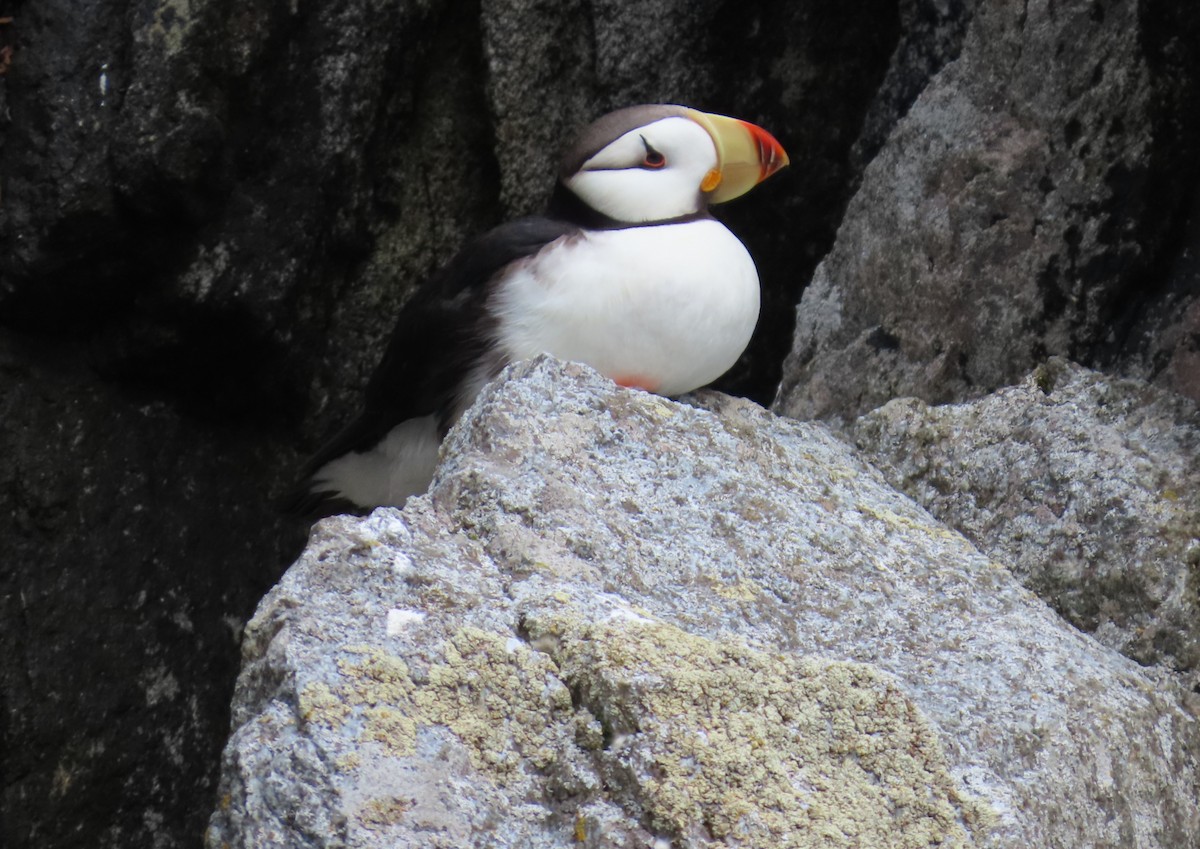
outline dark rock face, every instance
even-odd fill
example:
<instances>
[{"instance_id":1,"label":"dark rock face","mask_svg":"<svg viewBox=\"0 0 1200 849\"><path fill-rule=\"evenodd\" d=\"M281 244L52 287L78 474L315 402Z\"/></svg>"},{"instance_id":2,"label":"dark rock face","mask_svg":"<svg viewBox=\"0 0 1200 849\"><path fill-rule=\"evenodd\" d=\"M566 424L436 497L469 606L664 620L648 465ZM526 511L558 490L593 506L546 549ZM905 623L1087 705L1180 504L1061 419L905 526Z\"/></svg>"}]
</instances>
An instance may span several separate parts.
<instances>
[{"instance_id":1,"label":"dark rock face","mask_svg":"<svg viewBox=\"0 0 1200 849\"><path fill-rule=\"evenodd\" d=\"M342 359L316 375L319 393L374 364L368 338L381 336L406 289L392 281L417 279L454 247L462 231L481 227L491 213L487 188L495 169L483 97L476 86L481 64L459 9L349 2L308 18L266 5L214 3L41 4L13 21L20 38L8 81L4 168L3 307L10 327L100 336L99 357L114 377L151 383L160 391L250 414L301 410L320 357L297 369L291 347L333 340ZM77 29L88 50L71 51L56 39ZM425 251L385 249L408 233ZM213 382L211 359L228 359L226 372Z\"/></svg>"},{"instance_id":2,"label":"dark rock face","mask_svg":"<svg viewBox=\"0 0 1200 849\"><path fill-rule=\"evenodd\" d=\"M0 606L5 652L0 674L4 740L4 846L149 845L202 828L202 815L191 808L214 791L212 764L227 726L229 679L235 672L242 619L277 576L279 552L299 545L299 534L276 523L247 480L270 481L287 455L265 439L255 444L239 426L205 424L180 415L164 402L95 380L76 360L76 353L37 341L0 342L0 437L6 459L0 477L4 514L3 567L0 571Z\"/></svg>"},{"instance_id":3,"label":"dark rock face","mask_svg":"<svg viewBox=\"0 0 1200 849\"><path fill-rule=\"evenodd\" d=\"M196 846L208 814L236 662L239 626L298 549L307 527L282 524L269 504L302 455L340 423L373 365L396 311L422 277L448 257L466 235L541 204L558 147L571 129L613 106L652 100L681 101L761 122L781 137L794 156L790 171L726 213L758 258L764 282L763 332L725 385L763 398L774 390L799 288L829 243L856 178L848 155L899 34L895 3L769 2L488 2L353 0L314 4L221 0L10 0L0 4L0 127L0 457L0 550L3 808L1 844L19 846Z\"/></svg>"},{"instance_id":4,"label":"dark rock face","mask_svg":"<svg viewBox=\"0 0 1200 849\"><path fill-rule=\"evenodd\" d=\"M227 718L241 623L302 541L305 528L282 524L270 502L295 463L298 426L330 396L343 401L373 362L370 339L383 333L407 280L425 271L466 229L482 224L494 165L478 76L481 63L452 10L347 3L303 18L273 4L38 3L13 10L13 65L5 76L1 306L6 337L0 395L4 465L0 480L4 536L4 660L4 845L198 845ZM423 172L446 188L402 205L405 181L424 188ZM389 248L403 233L413 233L421 247ZM340 355L325 366L326 343ZM452 141L460 156L440 156Z\"/></svg>"},{"instance_id":5,"label":"dark rock face","mask_svg":"<svg viewBox=\"0 0 1200 849\"><path fill-rule=\"evenodd\" d=\"M1164 354L1129 334L1133 324L1149 322L1154 340L1196 322L1181 315L1197 302L1194 276L1169 285L1167 270L1181 250L1180 231L1197 179L1197 112L1200 18L1194 8L1176 4L1075 2L1036 5L998 0L978 6L960 55L933 79L872 161L829 255L823 260L798 309L798 326L777 406L788 415L846 420L898 396L913 395L934 403L976 396L1017 380L1049 353L1141 372L1180 392L1193 384L1168 362L1193 342L1181 339ZM1163 321L1161 304L1173 297L1173 318Z\"/></svg>"},{"instance_id":6,"label":"dark rock face","mask_svg":"<svg viewBox=\"0 0 1200 849\"><path fill-rule=\"evenodd\" d=\"M1170 258L1170 266L1156 296L1137 314L1129 334L1126 350L1112 352L1111 357L1120 358L1119 370L1130 375L1154 381L1194 400L1200 400L1200 181L1194 188L1189 216L1182 229L1178 252Z\"/></svg>"},{"instance_id":7,"label":"dark rock face","mask_svg":"<svg viewBox=\"0 0 1200 849\"><path fill-rule=\"evenodd\" d=\"M900 35L884 77L865 117L860 135L852 150L852 160L856 174L876 155L899 118L907 111L934 74L959 55L967 28L980 0L903 0L899 3Z\"/></svg>"}]
</instances>

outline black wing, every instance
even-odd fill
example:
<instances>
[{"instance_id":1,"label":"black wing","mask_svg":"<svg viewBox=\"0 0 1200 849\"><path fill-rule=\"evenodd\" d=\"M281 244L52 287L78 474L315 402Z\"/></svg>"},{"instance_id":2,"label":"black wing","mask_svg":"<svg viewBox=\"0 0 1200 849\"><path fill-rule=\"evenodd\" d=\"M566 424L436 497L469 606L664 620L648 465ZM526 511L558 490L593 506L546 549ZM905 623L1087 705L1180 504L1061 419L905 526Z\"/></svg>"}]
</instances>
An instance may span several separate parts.
<instances>
[{"instance_id":1,"label":"black wing","mask_svg":"<svg viewBox=\"0 0 1200 849\"><path fill-rule=\"evenodd\" d=\"M283 501L282 510L308 515L327 500L327 495L310 491L309 480L313 474L328 462L348 452L369 450L398 424L411 418L438 413L443 427L457 387L490 342L486 305L488 284L510 263L536 254L549 243L579 230L572 224L545 218L529 217L504 224L469 242L444 268L434 275L402 309L381 361L367 386L363 409L358 418L324 445L303 467L300 482Z\"/></svg>"}]
</instances>

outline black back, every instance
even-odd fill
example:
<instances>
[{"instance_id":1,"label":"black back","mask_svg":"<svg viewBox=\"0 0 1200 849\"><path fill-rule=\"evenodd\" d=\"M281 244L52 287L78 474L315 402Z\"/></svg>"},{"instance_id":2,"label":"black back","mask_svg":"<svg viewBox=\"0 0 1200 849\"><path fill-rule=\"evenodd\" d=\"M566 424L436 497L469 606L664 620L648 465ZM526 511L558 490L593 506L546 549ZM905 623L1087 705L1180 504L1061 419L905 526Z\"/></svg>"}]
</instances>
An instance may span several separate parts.
<instances>
[{"instance_id":1,"label":"black back","mask_svg":"<svg viewBox=\"0 0 1200 849\"><path fill-rule=\"evenodd\" d=\"M458 386L492 343L492 321L486 308L490 286L511 263L535 255L549 243L580 230L575 224L541 217L528 217L506 223L467 243L449 263L436 273L402 309L381 361L368 384L363 409L357 419L323 446L302 469L301 479L280 505L286 511L299 514L328 513L327 507L338 505L332 493L310 491L311 476L328 462L347 453L370 449L398 424L412 418L436 414L443 432L450 426Z\"/></svg>"}]
</instances>

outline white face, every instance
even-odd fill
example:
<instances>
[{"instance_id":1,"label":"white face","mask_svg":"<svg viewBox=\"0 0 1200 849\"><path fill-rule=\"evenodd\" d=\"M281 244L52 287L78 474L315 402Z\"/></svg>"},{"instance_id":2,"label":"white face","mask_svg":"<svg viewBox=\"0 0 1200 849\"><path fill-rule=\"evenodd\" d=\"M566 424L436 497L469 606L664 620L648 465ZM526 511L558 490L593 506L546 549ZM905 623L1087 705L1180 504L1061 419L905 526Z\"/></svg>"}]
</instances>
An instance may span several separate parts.
<instances>
[{"instance_id":1,"label":"white face","mask_svg":"<svg viewBox=\"0 0 1200 849\"><path fill-rule=\"evenodd\" d=\"M618 221L634 223L671 219L701 211L707 204L701 185L710 171L717 167L717 152L711 137L700 125L684 117L669 117L630 131L606 146L584 163L580 170L565 181L566 186L593 209Z\"/></svg>"}]
</instances>

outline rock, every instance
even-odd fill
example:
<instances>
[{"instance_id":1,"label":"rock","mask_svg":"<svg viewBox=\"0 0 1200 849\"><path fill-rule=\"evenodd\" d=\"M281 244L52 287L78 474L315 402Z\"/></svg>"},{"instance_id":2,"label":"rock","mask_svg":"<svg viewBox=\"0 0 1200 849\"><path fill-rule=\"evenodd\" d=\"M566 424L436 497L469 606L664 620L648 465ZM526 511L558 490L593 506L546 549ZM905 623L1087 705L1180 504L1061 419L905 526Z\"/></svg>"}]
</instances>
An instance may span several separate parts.
<instances>
[{"instance_id":1,"label":"rock","mask_svg":"<svg viewBox=\"0 0 1200 849\"><path fill-rule=\"evenodd\" d=\"M1108 365L1122 375L1143 379L1200 403L1200 181L1194 189L1190 215L1183 228L1178 255L1174 257L1158 296L1136 318L1129 333L1127 351L1113 354Z\"/></svg>"},{"instance_id":2,"label":"rock","mask_svg":"<svg viewBox=\"0 0 1200 849\"><path fill-rule=\"evenodd\" d=\"M1050 353L1088 362L1118 363L1141 356L1139 341L1127 339L1131 322L1170 296L1162 286L1198 176L1194 152L1200 141L1200 124L1192 107L1200 87L1200 15L1191 7L1151 2L1029 4L1015 0L992 0L976 8L959 57L936 74L871 162L840 226L834 247L820 264L797 309L797 326L776 406L786 415L845 423L897 396L915 396L934 404L967 399L1015 382Z\"/></svg>"},{"instance_id":3,"label":"rock","mask_svg":"<svg viewBox=\"0 0 1200 849\"><path fill-rule=\"evenodd\" d=\"M231 683L237 672L241 627L264 592L279 578L281 554L304 544L296 529L281 525L248 479L271 480L286 459L277 446L249 441L238 427L215 428L145 396L136 400L97 380L60 348L0 337L0 439L5 459L0 466L0 639L6 650L0 665L0 726L3 766L0 842L4 847L169 846L174 835L201 832L216 786L216 764L227 732Z\"/></svg>"},{"instance_id":4,"label":"rock","mask_svg":"<svg viewBox=\"0 0 1200 849\"><path fill-rule=\"evenodd\" d=\"M306 528L282 521L271 502L293 476L305 439L331 426L327 404L347 404L379 355L377 345L415 279L496 214L489 120L480 86L476 20L420 4L346 1L336 7L217 0L51 0L22 5L0 32L13 48L11 68L1 77L0 246L0 454L9 459L0 468L0 642L15 649L0 659L4 775L0 845L198 847L213 797L244 622L302 545ZM443 155L452 139L461 155Z\"/></svg>"},{"instance_id":5,"label":"rock","mask_svg":"<svg viewBox=\"0 0 1200 849\"><path fill-rule=\"evenodd\" d=\"M209 846L783 846L1162 847L1192 845L1200 838L1197 720L1180 707L1181 688L1165 673L1142 669L1067 625L994 561L897 492L824 427L777 418L750 403L703 392L692 407L620 388L583 367L543 359L511 368L451 433L431 492L400 510L326 520L248 626L218 807L208 833Z\"/></svg>"},{"instance_id":6,"label":"rock","mask_svg":"<svg viewBox=\"0 0 1200 849\"><path fill-rule=\"evenodd\" d=\"M1050 360L1019 384L972 403L934 408L914 399L898 399L859 419L854 428L855 443L879 464L893 484L997 560L1009 564L1018 578L1075 626L1143 664L1163 664L1184 673L1194 687L1200 680L1200 602L1197 598L1197 578L1200 574L1200 415L1191 403L1137 381L1112 379L1060 360Z\"/></svg>"},{"instance_id":7,"label":"rock","mask_svg":"<svg viewBox=\"0 0 1200 849\"><path fill-rule=\"evenodd\" d=\"M900 34L885 75L864 118L859 136L852 149L855 173L858 177L882 147L889 134L937 72L959 55L967 28L980 0L902 0L897 4L900 21Z\"/></svg>"}]
</instances>

